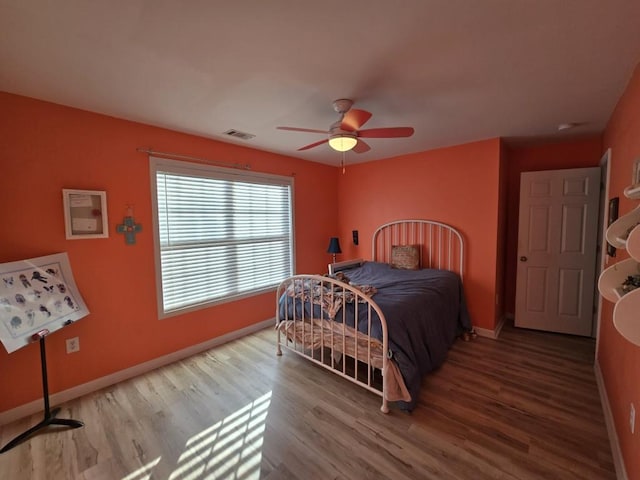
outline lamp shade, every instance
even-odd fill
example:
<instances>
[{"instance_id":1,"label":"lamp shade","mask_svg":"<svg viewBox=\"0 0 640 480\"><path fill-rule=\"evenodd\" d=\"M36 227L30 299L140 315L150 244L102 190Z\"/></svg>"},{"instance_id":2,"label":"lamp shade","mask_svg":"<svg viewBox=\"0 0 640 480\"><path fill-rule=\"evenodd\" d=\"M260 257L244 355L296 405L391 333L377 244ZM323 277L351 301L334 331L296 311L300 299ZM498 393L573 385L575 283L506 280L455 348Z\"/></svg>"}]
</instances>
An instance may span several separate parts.
<instances>
[{"instance_id":1,"label":"lamp shade","mask_svg":"<svg viewBox=\"0 0 640 480\"><path fill-rule=\"evenodd\" d=\"M342 253L341 250L338 237L331 237L330 240L329 247L328 245L327 253L335 254L339 254Z\"/></svg>"},{"instance_id":2,"label":"lamp shade","mask_svg":"<svg viewBox=\"0 0 640 480\"><path fill-rule=\"evenodd\" d=\"M350 134L341 134L330 137L328 144L336 151L343 152L348 151L354 148L357 143L357 140L354 135Z\"/></svg>"}]
</instances>

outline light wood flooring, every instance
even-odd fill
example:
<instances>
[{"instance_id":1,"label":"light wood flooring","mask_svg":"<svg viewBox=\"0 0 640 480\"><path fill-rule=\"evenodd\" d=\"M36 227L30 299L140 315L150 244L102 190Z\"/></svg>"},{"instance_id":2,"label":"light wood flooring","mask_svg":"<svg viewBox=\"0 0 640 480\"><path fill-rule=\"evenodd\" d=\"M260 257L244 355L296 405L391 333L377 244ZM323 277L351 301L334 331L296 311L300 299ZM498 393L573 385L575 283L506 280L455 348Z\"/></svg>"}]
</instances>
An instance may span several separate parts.
<instances>
[{"instance_id":1,"label":"light wood flooring","mask_svg":"<svg viewBox=\"0 0 640 480\"><path fill-rule=\"evenodd\" d=\"M594 342L589 339L515 329L506 325L497 341L480 338L468 343L456 341L443 368L425 378L419 405L410 415L395 408L386 416L379 411L380 398L286 351L281 358L275 356L274 331L269 329L62 405L61 417L81 419L87 424L80 429L50 431L39 435L0 456L0 479L205 479L429 479L614 479L614 468L593 370ZM42 419L39 414L0 428L0 446Z\"/></svg>"}]
</instances>

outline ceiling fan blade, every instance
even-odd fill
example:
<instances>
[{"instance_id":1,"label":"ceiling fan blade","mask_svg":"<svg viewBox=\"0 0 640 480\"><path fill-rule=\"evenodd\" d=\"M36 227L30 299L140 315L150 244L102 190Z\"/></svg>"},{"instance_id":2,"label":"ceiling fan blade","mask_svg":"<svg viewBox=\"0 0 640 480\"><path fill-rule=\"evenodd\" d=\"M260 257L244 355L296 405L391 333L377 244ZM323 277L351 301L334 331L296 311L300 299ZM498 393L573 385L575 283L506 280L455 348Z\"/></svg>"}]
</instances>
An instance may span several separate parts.
<instances>
[{"instance_id":1,"label":"ceiling fan blade","mask_svg":"<svg viewBox=\"0 0 640 480\"><path fill-rule=\"evenodd\" d=\"M364 153L370 150L371 149L369 145L365 142L359 138L358 138L356 146L351 150L355 152L356 153Z\"/></svg>"},{"instance_id":2,"label":"ceiling fan blade","mask_svg":"<svg viewBox=\"0 0 640 480\"><path fill-rule=\"evenodd\" d=\"M275 128L277 129L291 131L305 132L316 133L328 134L329 132L327 131L315 129L300 128L296 127L291 127L279 126Z\"/></svg>"},{"instance_id":3,"label":"ceiling fan blade","mask_svg":"<svg viewBox=\"0 0 640 480\"><path fill-rule=\"evenodd\" d=\"M341 129L348 131L354 131L358 130L371 118L372 114L369 112L362 110L355 109L351 109L345 113L343 119L341 123Z\"/></svg>"},{"instance_id":4,"label":"ceiling fan blade","mask_svg":"<svg viewBox=\"0 0 640 480\"><path fill-rule=\"evenodd\" d=\"M327 138L320 141L304 146L296 150L300 151L307 150L311 148L315 147L324 143L327 143L329 139Z\"/></svg>"},{"instance_id":5,"label":"ceiling fan blade","mask_svg":"<svg viewBox=\"0 0 640 480\"><path fill-rule=\"evenodd\" d=\"M359 131L358 134L359 137L372 138L389 138L408 137L413 135L414 131L413 127L391 127L387 128L379 128L363 130Z\"/></svg>"}]
</instances>

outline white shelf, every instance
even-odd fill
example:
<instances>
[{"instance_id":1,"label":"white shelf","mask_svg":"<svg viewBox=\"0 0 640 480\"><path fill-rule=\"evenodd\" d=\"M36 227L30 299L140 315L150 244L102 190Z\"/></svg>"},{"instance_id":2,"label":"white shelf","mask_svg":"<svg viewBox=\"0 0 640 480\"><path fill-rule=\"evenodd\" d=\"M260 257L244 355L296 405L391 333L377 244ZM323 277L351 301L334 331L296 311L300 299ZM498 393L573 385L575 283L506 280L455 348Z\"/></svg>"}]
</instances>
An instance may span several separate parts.
<instances>
[{"instance_id":1,"label":"white shelf","mask_svg":"<svg viewBox=\"0 0 640 480\"><path fill-rule=\"evenodd\" d=\"M640 225L634 228L627 239L626 243L626 247L628 252L633 259L640 262Z\"/></svg>"},{"instance_id":2,"label":"white shelf","mask_svg":"<svg viewBox=\"0 0 640 480\"><path fill-rule=\"evenodd\" d=\"M640 206L622 216L615 221L607 228L606 235L606 239L609 244L617 248L626 248L626 244L628 236L628 232L630 228L640 223Z\"/></svg>"},{"instance_id":3,"label":"white shelf","mask_svg":"<svg viewBox=\"0 0 640 480\"><path fill-rule=\"evenodd\" d=\"M604 298L614 303L613 320L614 326L622 336L635 345L640 346L640 287L626 293L622 290L622 284L630 275L640 275L640 205L638 207L617 219L608 228L606 232L606 239L608 243L617 248L626 248L631 258L619 262L606 269L602 272L598 281L598 290ZM634 199L640 199L640 183L625 188L624 193L627 198Z\"/></svg>"},{"instance_id":4,"label":"white shelf","mask_svg":"<svg viewBox=\"0 0 640 480\"><path fill-rule=\"evenodd\" d=\"M598 281L598 290L603 297L611 302L615 303L628 295L623 295L621 288L623 282L628 276L633 275L640 274L640 264L631 258L617 263L606 269L602 272Z\"/></svg>"},{"instance_id":5,"label":"white shelf","mask_svg":"<svg viewBox=\"0 0 640 480\"><path fill-rule=\"evenodd\" d=\"M635 345L640 346L640 288L628 293L617 302L614 308L613 317L613 321L614 325L621 335Z\"/></svg>"},{"instance_id":6,"label":"white shelf","mask_svg":"<svg viewBox=\"0 0 640 480\"><path fill-rule=\"evenodd\" d=\"M628 187L624 189L624 194L627 198L634 199L640 199L640 184L636 184Z\"/></svg>"}]
</instances>

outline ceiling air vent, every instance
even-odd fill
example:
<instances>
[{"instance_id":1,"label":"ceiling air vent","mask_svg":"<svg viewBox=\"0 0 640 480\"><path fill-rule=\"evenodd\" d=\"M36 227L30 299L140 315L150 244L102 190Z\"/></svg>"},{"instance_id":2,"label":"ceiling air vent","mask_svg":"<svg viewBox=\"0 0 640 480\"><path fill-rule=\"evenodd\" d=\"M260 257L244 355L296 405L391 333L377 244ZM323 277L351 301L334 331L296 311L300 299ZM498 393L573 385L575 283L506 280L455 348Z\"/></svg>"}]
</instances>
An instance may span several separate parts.
<instances>
[{"instance_id":1,"label":"ceiling air vent","mask_svg":"<svg viewBox=\"0 0 640 480\"><path fill-rule=\"evenodd\" d=\"M234 129L230 129L226 131L225 130L224 134L244 140L249 140L255 137L255 135L243 132Z\"/></svg>"}]
</instances>

